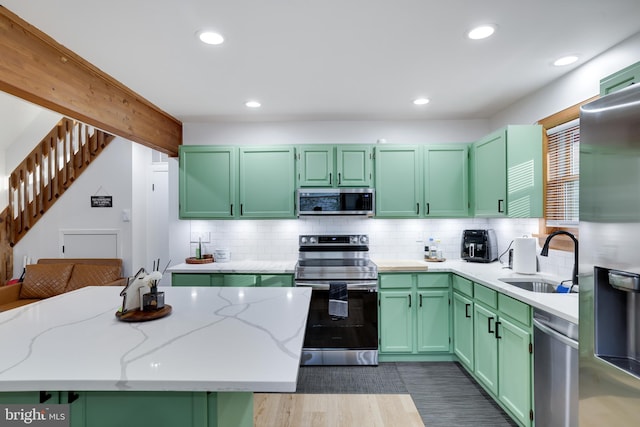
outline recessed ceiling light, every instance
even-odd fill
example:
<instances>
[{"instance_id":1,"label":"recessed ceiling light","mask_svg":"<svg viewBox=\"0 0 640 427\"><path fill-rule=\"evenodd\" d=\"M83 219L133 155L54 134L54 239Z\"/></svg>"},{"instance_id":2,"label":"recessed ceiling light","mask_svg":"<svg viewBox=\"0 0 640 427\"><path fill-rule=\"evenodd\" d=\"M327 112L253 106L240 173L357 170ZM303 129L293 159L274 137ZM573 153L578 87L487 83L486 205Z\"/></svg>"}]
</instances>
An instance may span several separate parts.
<instances>
[{"instance_id":1,"label":"recessed ceiling light","mask_svg":"<svg viewBox=\"0 0 640 427\"><path fill-rule=\"evenodd\" d=\"M251 108L259 108L261 105L261 103L257 101L253 100L252 100L245 102L245 106Z\"/></svg>"},{"instance_id":2,"label":"recessed ceiling light","mask_svg":"<svg viewBox=\"0 0 640 427\"><path fill-rule=\"evenodd\" d=\"M556 66L562 66L569 65L575 63L578 59L578 57L574 55L570 55L568 56L562 57L554 61L553 65Z\"/></svg>"},{"instance_id":3,"label":"recessed ceiling light","mask_svg":"<svg viewBox=\"0 0 640 427\"><path fill-rule=\"evenodd\" d=\"M197 33L198 37L203 43L213 45L218 45L224 43L224 38L218 33L211 31L206 30L204 31L200 31Z\"/></svg>"},{"instance_id":4,"label":"recessed ceiling light","mask_svg":"<svg viewBox=\"0 0 640 427\"><path fill-rule=\"evenodd\" d=\"M472 29L467 33L467 37L474 40L478 40L487 38L494 34L496 27L495 25L483 25Z\"/></svg>"},{"instance_id":5,"label":"recessed ceiling light","mask_svg":"<svg viewBox=\"0 0 640 427\"><path fill-rule=\"evenodd\" d=\"M413 101L413 104L418 105L425 105L429 103L431 101L427 98L418 98Z\"/></svg>"}]
</instances>

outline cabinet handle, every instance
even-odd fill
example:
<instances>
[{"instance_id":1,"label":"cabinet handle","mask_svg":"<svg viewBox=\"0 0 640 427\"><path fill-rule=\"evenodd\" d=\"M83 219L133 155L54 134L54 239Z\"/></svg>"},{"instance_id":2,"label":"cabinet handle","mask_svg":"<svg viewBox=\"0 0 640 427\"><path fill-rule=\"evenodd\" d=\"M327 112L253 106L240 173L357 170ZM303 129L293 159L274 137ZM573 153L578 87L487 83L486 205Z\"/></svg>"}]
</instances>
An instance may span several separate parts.
<instances>
[{"instance_id":1,"label":"cabinet handle","mask_svg":"<svg viewBox=\"0 0 640 427\"><path fill-rule=\"evenodd\" d=\"M240 209L240 215L243 216L243 205L241 202Z\"/></svg>"},{"instance_id":2,"label":"cabinet handle","mask_svg":"<svg viewBox=\"0 0 640 427\"><path fill-rule=\"evenodd\" d=\"M230 216L233 216L233 204L231 204L230 207Z\"/></svg>"},{"instance_id":3,"label":"cabinet handle","mask_svg":"<svg viewBox=\"0 0 640 427\"><path fill-rule=\"evenodd\" d=\"M422 307L422 302L423 296L421 293L419 296L419 307Z\"/></svg>"},{"instance_id":4,"label":"cabinet handle","mask_svg":"<svg viewBox=\"0 0 640 427\"><path fill-rule=\"evenodd\" d=\"M417 207L417 215L419 215L420 211L419 207L419 203L416 203Z\"/></svg>"},{"instance_id":5,"label":"cabinet handle","mask_svg":"<svg viewBox=\"0 0 640 427\"><path fill-rule=\"evenodd\" d=\"M504 213L503 206L504 200L503 199L499 199L498 202L498 212L500 213Z\"/></svg>"},{"instance_id":6,"label":"cabinet handle","mask_svg":"<svg viewBox=\"0 0 640 427\"><path fill-rule=\"evenodd\" d=\"M465 304L465 317L467 318L471 318L471 317L468 310L470 308L470 304Z\"/></svg>"},{"instance_id":7,"label":"cabinet handle","mask_svg":"<svg viewBox=\"0 0 640 427\"><path fill-rule=\"evenodd\" d=\"M490 317L486 320L488 320L488 333L493 334L494 332L491 328L491 321L494 320L494 317Z\"/></svg>"},{"instance_id":8,"label":"cabinet handle","mask_svg":"<svg viewBox=\"0 0 640 427\"><path fill-rule=\"evenodd\" d=\"M40 391L40 394L39 401L41 404L44 403L49 400L52 396L51 394L46 392L47 391Z\"/></svg>"},{"instance_id":9,"label":"cabinet handle","mask_svg":"<svg viewBox=\"0 0 640 427\"><path fill-rule=\"evenodd\" d=\"M332 173L330 173L329 176L329 184L332 185Z\"/></svg>"},{"instance_id":10,"label":"cabinet handle","mask_svg":"<svg viewBox=\"0 0 640 427\"><path fill-rule=\"evenodd\" d=\"M70 404L77 400L79 398L79 394L75 392L71 391L69 391L68 394L68 403Z\"/></svg>"},{"instance_id":11,"label":"cabinet handle","mask_svg":"<svg viewBox=\"0 0 640 427\"><path fill-rule=\"evenodd\" d=\"M338 173L338 185L342 184L341 183L341 173Z\"/></svg>"},{"instance_id":12,"label":"cabinet handle","mask_svg":"<svg viewBox=\"0 0 640 427\"><path fill-rule=\"evenodd\" d=\"M430 213L430 203L427 202L426 205L426 215L429 215Z\"/></svg>"},{"instance_id":13,"label":"cabinet handle","mask_svg":"<svg viewBox=\"0 0 640 427\"><path fill-rule=\"evenodd\" d=\"M499 335L499 331L498 326L502 323L498 321L495 324L495 335L496 339L500 339L503 338Z\"/></svg>"},{"instance_id":14,"label":"cabinet handle","mask_svg":"<svg viewBox=\"0 0 640 427\"><path fill-rule=\"evenodd\" d=\"M411 302L411 294L409 294L409 301L408 299L409 303L409 307L410 309L412 305Z\"/></svg>"}]
</instances>

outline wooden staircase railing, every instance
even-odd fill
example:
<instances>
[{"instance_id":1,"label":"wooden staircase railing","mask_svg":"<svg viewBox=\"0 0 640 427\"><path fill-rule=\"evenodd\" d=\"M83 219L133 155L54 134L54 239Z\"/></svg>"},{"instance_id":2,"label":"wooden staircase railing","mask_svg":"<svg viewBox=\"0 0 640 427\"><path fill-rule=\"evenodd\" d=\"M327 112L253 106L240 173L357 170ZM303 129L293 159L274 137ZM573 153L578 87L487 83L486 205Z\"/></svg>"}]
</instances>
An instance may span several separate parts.
<instances>
[{"instance_id":1,"label":"wooden staircase railing","mask_svg":"<svg viewBox=\"0 0 640 427\"><path fill-rule=\"evenodd\" d=\"M115 137L109 134L87 125L64 117L31 152L9 176L9 214L6 219L10 222L8 239L10 246L14 246L72 184L75 180Z\"/></svg>"}]
</instances>

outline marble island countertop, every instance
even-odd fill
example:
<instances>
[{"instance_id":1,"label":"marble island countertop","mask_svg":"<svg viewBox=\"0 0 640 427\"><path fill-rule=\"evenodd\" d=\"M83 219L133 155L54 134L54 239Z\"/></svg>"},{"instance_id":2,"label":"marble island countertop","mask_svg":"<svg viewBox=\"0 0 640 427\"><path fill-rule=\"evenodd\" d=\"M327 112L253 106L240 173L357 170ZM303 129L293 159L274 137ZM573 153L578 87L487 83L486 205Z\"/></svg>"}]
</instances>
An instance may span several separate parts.
<instances>
[{"instance_id":1,"label":"marble island countertop","mask_svg":"<svg viewBox=\"0 0 640 427\"><path fill-rule=\"evenodd\" d=\"M122 303L121 287L88 287L0 313L0 334L5 344L0 354L0 390L7 391L52 390L211 391L295 392L311 290L306 288L163 288L166 303L174 309L169 316L148 322L130 323L116 319L115 314Z\"/></svg>"}]
</instances>

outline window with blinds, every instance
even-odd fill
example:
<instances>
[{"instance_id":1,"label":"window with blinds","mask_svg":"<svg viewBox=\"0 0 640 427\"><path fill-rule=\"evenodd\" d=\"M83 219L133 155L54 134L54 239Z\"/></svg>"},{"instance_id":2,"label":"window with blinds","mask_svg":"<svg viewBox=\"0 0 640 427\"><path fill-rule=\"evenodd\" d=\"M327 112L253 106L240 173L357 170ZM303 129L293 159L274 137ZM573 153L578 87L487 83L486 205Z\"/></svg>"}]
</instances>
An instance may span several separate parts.
<instances>
[{"instance_id":1,"label":"window with blinds","mask_svg":"<svg viewBox=\"0 0 640 427\"><path fill-rule=\"evenodd\" d=\"M579 118L547 130L548 141L547 146L546 220L547 227L577 227L579 222L579 145L580 141Z\"/></svg>"}]
</instances>

